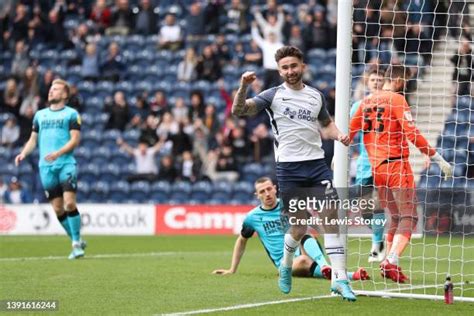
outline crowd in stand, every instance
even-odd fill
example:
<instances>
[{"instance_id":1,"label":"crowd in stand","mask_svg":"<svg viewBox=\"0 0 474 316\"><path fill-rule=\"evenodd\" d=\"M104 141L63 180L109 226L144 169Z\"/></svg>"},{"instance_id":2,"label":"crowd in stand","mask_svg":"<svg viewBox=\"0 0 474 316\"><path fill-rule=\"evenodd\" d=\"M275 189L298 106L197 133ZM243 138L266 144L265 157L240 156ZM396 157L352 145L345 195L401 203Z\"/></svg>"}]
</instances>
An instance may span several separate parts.
<instances>
[{"instance_id":1,"label":"crowd in stand","mask_svg":"<svg viewBox=\"0 0 474 316\"><path fill-rule=\"evenodd\" d=\"M138 142L130 144L122 138L117 139L117 147L130 154L131 160L136 162L137 174L129 177L129 181L142 180L237 180L243 164L250 162L271 162L273 158L273 137L265 112L254 118L238 119L229 115L233 96L242 69L254 66L260 78L251 87L250 96L281 82L273 55L283 45L294 45L306 52L335 49L336 44L337 0L285 1L251 1L237 0L225 1L85 0L79 1L65 0L47 1L5 0L0 12L0 48L2 52L0 111L12 115L2 126L1 145L14 148L23 144L29 136L35 111L45 107L50 83L62 73L54 71L56 65L42 62L39 54L46 51L65 52L67 60L66 69L80 68L79 77L70 80L73 86L69 105L87 114L88 101L80 87L86 81L97 84L107 81L117 85L130 80L131 66L139 58L152 63L161 61L146 56L146 51L128 49L120 39L134 37L152 43L154 53L168 52L181 60L175 65L159 64L156 70L172 74L164 79L173 87L178 84L208 82L215 91L212 95L194 86L187 94L176 95L165 89L145 88L140 91L119 89L100 99L102 112L109 114L104 129L123 132L133 129L140 131ZM443 24L442 15L430 14L437 11L430 1L398 1L395 7L395 1L355 0L354 5L353 64L402 62L417 65L428 62L434 38L439 35L435 26ZM328 99L330 114L334 113L334 82L320 82L310 68L305 77L310 84L316 82ZM233 68L238 75L228 79L224 70ZM331 143L326 143L329 162L331 158ZM467 35L470 26L466 23L462 32ZM152 88L159 82L150 82Z\"/></svg>"}]
</instances>

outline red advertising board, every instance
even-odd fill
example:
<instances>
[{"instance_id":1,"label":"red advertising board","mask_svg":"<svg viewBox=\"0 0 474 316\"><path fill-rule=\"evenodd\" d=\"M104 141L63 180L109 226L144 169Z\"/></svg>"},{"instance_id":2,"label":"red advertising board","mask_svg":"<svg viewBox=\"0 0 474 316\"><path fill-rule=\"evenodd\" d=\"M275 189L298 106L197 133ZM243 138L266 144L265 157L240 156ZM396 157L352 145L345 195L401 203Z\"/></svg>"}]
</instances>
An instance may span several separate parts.
<instances>
[{"instance_id":1,"label":"red advertising board","mask_svg":"<svg viewBox=\"0 0 474 316\"><path fill-rule=\"evenodd\" d=\"M253 205L156 205L156 218L155 233L158 235L166 234L167 235L196 235L205 234L218 235L235 234L239 233L244 219L247 213L256 206Z\"/></svg>"}]
</instances>

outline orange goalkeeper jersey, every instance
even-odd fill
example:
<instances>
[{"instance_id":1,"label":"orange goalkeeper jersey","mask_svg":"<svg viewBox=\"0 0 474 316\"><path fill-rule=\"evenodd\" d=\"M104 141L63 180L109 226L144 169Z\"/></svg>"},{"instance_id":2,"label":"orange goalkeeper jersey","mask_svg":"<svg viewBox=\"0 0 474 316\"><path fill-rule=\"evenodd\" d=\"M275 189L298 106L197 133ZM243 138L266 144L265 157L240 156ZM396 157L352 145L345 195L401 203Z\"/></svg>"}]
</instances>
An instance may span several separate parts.
<instances>
[{"instance_id":1,"label":"orange goalkeeper jersey","mask_svg":"<svg viewBox=\"0 0 474 316\"><path fill-rule=\"evenodd\" d=\"M416 127L411 115L410 109L404 97L400 94L389 91L379 91L365 98L352 118L350 124L350 136L351 140L360 129L364 134L363 140L367 150L372 167L375 168L391 159L401 159L408 158L409 154L408 140L414 144L421 152L430 156L434 155L436 151L429 144L425 138Z\"/></svg>"}]
</instances>

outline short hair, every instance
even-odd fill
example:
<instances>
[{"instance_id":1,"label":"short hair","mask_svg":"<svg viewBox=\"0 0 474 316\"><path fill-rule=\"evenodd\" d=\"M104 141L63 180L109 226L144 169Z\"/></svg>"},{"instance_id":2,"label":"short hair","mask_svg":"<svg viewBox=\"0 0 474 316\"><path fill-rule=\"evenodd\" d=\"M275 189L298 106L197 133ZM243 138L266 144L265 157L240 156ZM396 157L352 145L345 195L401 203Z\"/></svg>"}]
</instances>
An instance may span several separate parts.
<instances>
[{"instance_id":1,"label":"short hair","mask_svg":"<svg viewBox=\"0 0 474 316\"><path fill-rule=\"evenodd\" d=\"M273 183L272 179L271 178L267 176L264 176L259 178L255 181L254 185L255 185L269 181Z\"/></svg>"},{"instance_id":2,"label":"short hair","mask_svg":"<svg viewBox=\"0 0 474 316\"><path fill-rule=\"evenodd\" d=\"M301 61L303 61L303 55L302 51L298 48L293 46L284 46L277 50L275 54L275 59L277 63L282 59L289 56L298 58Z\"/></svg>"},{"instance_id":3,"label":"short hair","mask_svg":"<svg viewBox=\"0 0 474 316\"><path fill-rule=\"evenodd\" d=\"M396 64L398 65L390 65L385 72L385 79L388 80L393 81L399 78L404 79L409 79L411 76L411 72L409 68L402 65Z\"/></svg>"},{"instance_id":4,"label":"short hair","mask_svg":"<svg viewBox=\"0 0 474 316\"><path fill-rule=\"evenodd\" d=\"M373 74L383 76L384 74L384 72L382 68L378 65L372 65L367 71L367 76L369 76Z\"/></svg>"},{"instance_id":5,"label":"short hair","mask_svg":"<svg viewBox=\"0 0 474 316\"><path fill-rule=\"evenodd\" d=\"M64 89L66 92L68 99L70 95L70 87L67 81L66 81L62 79L55 79L54 81L53 79L52 85L56 84L60 84L63 85Z\"/></svg>"}]
</instances>

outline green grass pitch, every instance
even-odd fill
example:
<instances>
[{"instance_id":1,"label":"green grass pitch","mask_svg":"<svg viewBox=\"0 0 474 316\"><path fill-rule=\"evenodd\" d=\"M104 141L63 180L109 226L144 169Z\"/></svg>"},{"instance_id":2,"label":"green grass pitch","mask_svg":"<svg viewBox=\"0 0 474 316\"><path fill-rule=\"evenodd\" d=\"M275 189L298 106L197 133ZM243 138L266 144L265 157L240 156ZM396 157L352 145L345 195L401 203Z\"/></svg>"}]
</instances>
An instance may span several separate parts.
<instances>
[{"instance_id":1,"label":"green grass pitch","mask_svg":"<svg viewBox=\"0 0 474 316\"><path fill-rule=\"evenodd\" d=\"M292 294L282 295L277 288L277 273L256 238L250 241L237 274L229 276L217 276L211 274L212 269L229 267L235 236L219 236L139 237L87 236L88 245L85 258L74 261L66 260L70 247L67 238L62 236L45 237L29 236L1 236L0 241L0 300L59 300L59 311L50 314L57 315L150 315L193 311L256 303L322 296L329 294L329 281L323 280L294 278ZM365 297L359 296L357 303L343 302L339 297L323 298L225 311L218 311L213 314L251 315L333 315L337 314L376 315L428 314L435 315L457 314L470 315L474 310L474 303L457 302L453 305L446 305L441 301ZM413 256L414 260L402 259L402 266L413 271L410 276L414 285L433 284L436 277L441 283L449 269L455 283L461 280L474 282L474 263L461 265L460 257L468 261L474 259L473 250L462 252L461 239L427 238L414 241L415 245L406 250ZM354 289L370 289L397 288L393 283L385 283L379 275L377 265L367 266L365 253L362 257L356 254L369 248L368 241L350 240L349 266L356 267L360 258L374 278L375 282L353 283ZM456 286L456 295L462 289L465 296L474 297L474 287L469 284ZM412 292L442 295L442 290L434 288L417 289ZM474 247L474 239L466 238L463 245ZM435 242L442 246L434 247Z\"/></svg>"}]
</instances>

